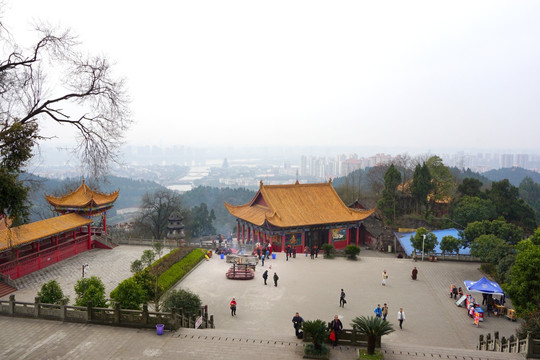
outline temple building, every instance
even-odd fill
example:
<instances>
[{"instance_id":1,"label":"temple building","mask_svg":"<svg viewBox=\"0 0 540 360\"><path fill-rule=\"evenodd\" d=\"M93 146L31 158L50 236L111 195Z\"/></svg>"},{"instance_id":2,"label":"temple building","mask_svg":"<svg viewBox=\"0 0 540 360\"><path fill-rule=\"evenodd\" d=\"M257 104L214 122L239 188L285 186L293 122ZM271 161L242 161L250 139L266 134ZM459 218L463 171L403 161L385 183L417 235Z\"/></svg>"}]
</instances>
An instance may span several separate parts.
<instances>
[{"instance_id":1,"label":"temple building","mask_svg":"<svg viewBox=\"0 0 540 360\"><path fill-rule=\"evenodd\" d=\"M51 218L15 227L0 229L0 283L18 278L95 247L110 248L114 246L106 240L106 211L111 208L118 197L119 190L110 194L106 194L90 189L83 181L80 187L66 195L58 197L45 195L47 200L61 215ZM102 216L103 220L102 225L95 224L91 217Z\"/></svg>"},{"instance_id":2,"label":"temple building","mask_svg":"<svg viewBox=\"0 0 540 360\"><path fill-rule=\"evenodd\" d=\"M226 208L237 220L237 238L241 243L249 242L272 243L274 251L282 251L289 245L295 248L297 252L303 252L306 247L311 248L315 247L321 248L323 244L333 244L338 250L350 244L359 245L365 243L367 234L363 223L375 210L353 209L346 206L335 191L330 180L328 183L304 184L297 183L286 185L264 185L261 180L259 190L250 203L242 205L233 205L225 203Z\"/></svg>"},{"instance_id":3,"label":"temple building","mask_svg":"<svg viewBox=\"0 0 540 360\"><path fill-rule=\"evenodd\" d=\"M106 235L106 212L111 208L118 197L120 190L107 194L90 189L83 180L81 185L75 190L63 196L57 197L45 194L45 198L55 211L62 214L71 213L76 213L85 217L94 217L102 215L103 219L103 230Z\"/></svg>"}]
</instances>

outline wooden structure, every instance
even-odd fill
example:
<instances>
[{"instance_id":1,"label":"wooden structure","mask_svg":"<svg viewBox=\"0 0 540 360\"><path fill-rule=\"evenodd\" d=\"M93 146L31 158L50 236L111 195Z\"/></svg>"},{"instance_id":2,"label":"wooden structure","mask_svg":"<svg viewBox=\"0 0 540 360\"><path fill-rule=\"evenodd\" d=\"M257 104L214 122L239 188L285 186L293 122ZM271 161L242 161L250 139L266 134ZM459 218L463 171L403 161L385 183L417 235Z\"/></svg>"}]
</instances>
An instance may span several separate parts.
<instances>
[{"instance_id":1,"label":"wooden structure","mask_svg":"<svg viewBox=\"0 0 540 360\"><path fill-rule=\"evenodd\" d=\"M57 197L50 195L44 195L47 200L60 215L55 217L11 228L0 229L0 273L9 280L18 278L95 247L109 248L113 246L101 235L106 235L106 211L112 207L119 194L119 190L108 195L89 188L83 180L82 184L75 190L64 196ZM103 215L103 227L95 227L91 217Z\"/></svg>"},{"instance_id":2,"label":"wooden structure","mask_svg":"<svg viewBox=\"0 0 540 360\"><path fill-rule=\"evenodd\" d=\"M91 226L92 220L76 214L68 214L0 231L0 273L15 279L92 248L93 244Z\"/></svg>"},{"instance_id":3,"label":"wooden structure","mask_svg":"<svg viewBox=\"0 0 540 360\"><path fill-rule=\"evenodd\" d=\"M237 237L242 243L249 242L272 243L273 251L283 251L288 246L294 247L297 252L303 252L305 247L314 248L321 248L323 244L332 244L339 249L351 244L359 245L362 231L362 222L372 214L374 210L351 209L344 204L335 191L330 180L328 183L303 184L298 183L286 185L264 185L261 180L259 190L250 203L242 205L233 205L225 203L226 208L237 220Z\"/></svg>"},{"instance_id":4,"label":"wooden structure","mask_svg":"<svg viewBox=\"0 0 540 360\"><path fill-rule=\"evenodd\" d=\"M45 194L45 198L55 211L62 214L71 213L76 213L87 218L102 215L103 217L103 231L106 236L107 231L106 218L106 213L113 205L119 195L119 190L109 194L106 194L89 188L83 180L81 185L75 190L63 196L57 197Z\"/></svg>"}]
</instances>

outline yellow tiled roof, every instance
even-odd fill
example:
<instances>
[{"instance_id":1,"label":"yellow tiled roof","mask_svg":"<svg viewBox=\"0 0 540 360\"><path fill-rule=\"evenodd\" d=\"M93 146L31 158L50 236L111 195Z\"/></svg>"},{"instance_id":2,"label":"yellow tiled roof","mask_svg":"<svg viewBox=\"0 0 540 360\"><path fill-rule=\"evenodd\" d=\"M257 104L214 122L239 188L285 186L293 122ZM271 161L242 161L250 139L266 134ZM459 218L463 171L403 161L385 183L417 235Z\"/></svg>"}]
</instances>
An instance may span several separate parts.
<instances>
[{"instance_id":1,"label":"yellow tiled roof","mask_svg":"<svg viewBox=\"0 0 540 360\"><path fill-rule=\"evenodd\" d=\"M261 184L260 189L251 202L247 204L237 206L225 203L227 210L234 216L261 227L266 221L275 227L290 227L352 222L362 221L372 214L374 210L362 210L350 209L344 204L335 191L331 183L297 184L281 185L265 185Z\"/></svg>"},{"instance_id":2,"label":"yellow tiled roof","mask_svg":"<svg viewBox=\"0 0 540 360\"><path fill-rule=\"evenodd\" d=\"M92 223L92 220L74 213L63 215L27 224L12 228L6 229L0 231L0 252L11 247L15 247L54 235L75 229Z\"/></svg>"},{"instance_id":3,"label":"yellow tiled roof","mask_svg":"<svg viewBox=\"0 0 540 360\"><path fill-rule=\"evenodd\" d=\"M45 194L45 197L50 204L55 207L68 208L99 208L111 204L118 198L119 190L109 194L102 193L91 189L83 181L80 187L65 196L57 197Z\"/></svg>"}]
</instances>

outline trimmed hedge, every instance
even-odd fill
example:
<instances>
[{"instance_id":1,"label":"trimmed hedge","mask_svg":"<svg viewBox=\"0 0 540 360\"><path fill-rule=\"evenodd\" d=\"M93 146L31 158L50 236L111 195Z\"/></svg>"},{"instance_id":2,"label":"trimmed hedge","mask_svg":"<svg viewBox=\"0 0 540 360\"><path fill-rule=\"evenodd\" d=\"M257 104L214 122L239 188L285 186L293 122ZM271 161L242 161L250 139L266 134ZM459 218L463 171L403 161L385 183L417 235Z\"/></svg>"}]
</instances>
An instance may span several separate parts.
<instances>
[{"instance_id":1,"label":"trimmed hedge","mask_svg":"<svg viewBox=\"0 0 540 360\"><path fill-rule=\"evenodd\" d=\"M173 265L167 270L160 275L158 279L158 283L162 288L164 292L171 288L175 284L189 272L193 268L201 261L204 259L206 252L202 249L194 249L181 260Z\"/></svg>"}]
</instances>

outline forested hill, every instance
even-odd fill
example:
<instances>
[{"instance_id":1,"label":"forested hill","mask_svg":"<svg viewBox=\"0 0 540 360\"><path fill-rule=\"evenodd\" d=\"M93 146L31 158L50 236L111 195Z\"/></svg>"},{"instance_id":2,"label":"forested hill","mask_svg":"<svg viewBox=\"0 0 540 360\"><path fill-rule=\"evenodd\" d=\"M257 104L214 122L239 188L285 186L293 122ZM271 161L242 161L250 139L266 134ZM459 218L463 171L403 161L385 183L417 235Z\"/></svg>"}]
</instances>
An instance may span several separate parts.
<instances>
[{"instance_id":1,"label":"forested hill","mask_svg":"<svg viewBox=\"0 0 540 360\"><path fill-rule=\"evenodd\" d=\"M220 188L204 186L199 186L182 195L182 202L184 207L190 209L195 206L199 206L202 202L206 204L209 211L213 209L216 217L213 225L219 233L229 233L235 231L236 222L233 216L229 214L224 205L225 202L235 205L239 205L249 203L257 192L243 188Z\"/></svg>"},{"instance_id":2,"label":"forested hill","mask_svg":"<svg viewBox=\"0 0 540 360\"><path fill-rule=\"evenodd\" d=\"M518 187L525 177L529 177L536 183L540 183L540 173L518 167L514 167L512 168L506 168L495 170L491 170L482 174L483 175L488 178L492 181L500 181L506 179L508 179L511 184Z\"/></svg>"}]
</instances>

